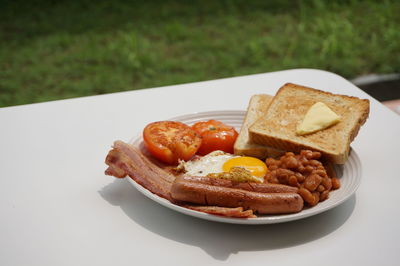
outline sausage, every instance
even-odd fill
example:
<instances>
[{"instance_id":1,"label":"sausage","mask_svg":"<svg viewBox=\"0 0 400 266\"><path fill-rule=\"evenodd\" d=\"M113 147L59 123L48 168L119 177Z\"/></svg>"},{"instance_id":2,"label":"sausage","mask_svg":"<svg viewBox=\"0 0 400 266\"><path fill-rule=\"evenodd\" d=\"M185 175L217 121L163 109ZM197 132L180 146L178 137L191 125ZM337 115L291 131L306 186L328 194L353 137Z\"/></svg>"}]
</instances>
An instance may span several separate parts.
<instances>
[{"instance_id":1,"label":"sausage","mask_svg":"<svg viewBox=\"0 0 400 266\"><path fill-rule=\"evenodd\" d=\"M241 189L224 187L220 186L206 184L197 182L193 182L182 179L176 179L172 185L171 190L171 196L174 200L188 202L203 205L207 205L225 207L242 207L245 209L250 209L260 214L274 214L293 213L301 211L303 207L303 200L299 194L295 193L269 193L255 192Z\"/></svg>"},{"instance_id":2,"label":"sausage","mask_svg":"<svg viewBox=\"0 0 400 266\"><path fill-rule=\"evenodd\" d=\"M188 176L180 176L176 178L176 181L185 181L198 183L217 186L229 188L234 188L251 191L255 192L270 193L297 193L298 189L297 187L287 186L287 185L267 183L241 182L234 181L227 179L206 177Z\"/></svg>"}]
</instances>

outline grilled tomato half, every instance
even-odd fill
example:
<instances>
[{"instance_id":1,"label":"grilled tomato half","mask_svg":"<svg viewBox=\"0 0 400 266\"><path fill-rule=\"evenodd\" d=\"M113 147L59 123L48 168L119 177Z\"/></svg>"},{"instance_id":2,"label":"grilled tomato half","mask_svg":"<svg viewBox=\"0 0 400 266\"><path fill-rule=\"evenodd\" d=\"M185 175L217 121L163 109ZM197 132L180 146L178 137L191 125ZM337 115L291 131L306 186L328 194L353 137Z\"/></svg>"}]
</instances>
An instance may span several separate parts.
<instances>
[{"instance_id":1,"label":"grilled tomato half","mask_svg":"<svg viewBox=\"0 0 400 266\"><path fill-rule=\"evenodd\" d=\"M157 159L168 164L176 164L180 159L186 161L192 158L196 153L200 146L202 141L198 133L189 126L183 123L174 121L161 121L148 124L144 129L143 133L144 143L148 151Z\"/></svg>"},{"instance_id":2,"label":"grilled tomato half","mask_svg":"<svg viewBox=\"0 0 400 266\"><path fill-rule=\"evenodd\" d=\"M238 135L237 131L233 127L216 120L209 120L195 123L192 127L202 138L202 143L197 153L200 155L205 155L213 151L217 150L221 150L228 153L233 153L233 147Z\"/></svg>"}]
</instances>

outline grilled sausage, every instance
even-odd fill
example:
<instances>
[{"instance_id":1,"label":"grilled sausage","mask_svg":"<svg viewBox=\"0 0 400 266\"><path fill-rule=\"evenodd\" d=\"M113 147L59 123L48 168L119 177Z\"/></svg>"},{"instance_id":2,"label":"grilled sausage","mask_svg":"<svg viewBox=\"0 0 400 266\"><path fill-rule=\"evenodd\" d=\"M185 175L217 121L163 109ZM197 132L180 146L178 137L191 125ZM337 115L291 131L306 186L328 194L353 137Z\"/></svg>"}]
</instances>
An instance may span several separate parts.
<instances>
[{"instance_id":1,"label":"grilled sausage","mask_svg":"<svg viewBox=\"0 0 400 266\"><path fill-rule=\"evenodd\" d=\"M260 214L272 214L293 213L301 211L303 207L303 200L299 194L295 193L269 193L255 192L242 189L225 187L184 180L185 179L176 179L171 188L171 196L174 200L188 202L198 204L225 207L242 207L245 209L250 209Z\"/></svg>"},{"instance_id":2,"label":"grilled sausage","mask_svg":"<svg viewBox=\"0 0 400 266\"><path fill-rule=\"evenodd\" d=\"M267 183L241 182L234 181L227 179L206 177L188 176L180 176L176 178L176 181L185 181L198 183L217 186L229 188L234 188L246 190L255 192L270 193L297 193L298 189L297 187L287 186L287 185Z\"/></svg>"}]
</instances>

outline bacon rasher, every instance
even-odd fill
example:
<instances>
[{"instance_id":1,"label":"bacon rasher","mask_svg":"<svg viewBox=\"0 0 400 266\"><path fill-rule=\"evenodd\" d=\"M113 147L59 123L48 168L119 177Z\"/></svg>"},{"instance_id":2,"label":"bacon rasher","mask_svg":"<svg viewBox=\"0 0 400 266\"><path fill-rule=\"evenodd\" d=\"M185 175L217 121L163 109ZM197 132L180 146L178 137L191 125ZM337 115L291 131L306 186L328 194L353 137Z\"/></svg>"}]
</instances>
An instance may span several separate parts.
<instances>
[{"instance_id":1,"label":"bacon rasher","mask_svg":"<svg viewBox=\"0 0 400 266\"><path fill-rule=\"evenodd\" d=\"M145 188L153 193L174 203L190 209L202 212L229 217L252 218L256 217L251 210L244 210L240 207L236 208L232 208L213 206L197 206L182 204L173 201L170 193L172 184L175 180L175 176L154 163L148 158L137 148L131 145L121 141L115 141L112 150L109 151L105 161L109 167L106 169L105 174L121 178L128 176Z\"/></svg>"},{"instance_id":2,"label":"bacon rasher","mask_svg":"<svg viewBox=\"0 0 400 266\"><path fill-rule=\"evenodd\" d=\"M170 192L171 186L175 178L173 175L167 172L153 163L135 147L121 141L115 141L112 149L108 154L105 163L110 166L105 171L106 175L111 175L120 178L127 176L131 177L135 181L153 193L168 200L171 200Z\"/></svg>"}]
</instances>

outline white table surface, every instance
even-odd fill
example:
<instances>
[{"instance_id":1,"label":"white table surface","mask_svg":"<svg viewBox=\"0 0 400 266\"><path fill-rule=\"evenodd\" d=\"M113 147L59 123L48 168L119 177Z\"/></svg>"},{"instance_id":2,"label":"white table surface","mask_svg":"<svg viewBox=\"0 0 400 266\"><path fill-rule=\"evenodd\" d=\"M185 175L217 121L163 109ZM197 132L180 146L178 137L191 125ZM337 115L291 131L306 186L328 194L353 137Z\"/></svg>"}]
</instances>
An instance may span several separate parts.
<instances>
[{"instance_id":1,"label":"white table surface","mask_svg":"<svg viewBox=\"0 0 400 266\"><path fill-rule=\"evenodd\" d=\"M0 265L232 265L399 265L400 257L400 117L340 76L324 71L304 69L277 72L98 96L4 108L0 108L0 214ZM302 220L280 224L251 226L226 224L202 220L177 213L158 204L142 195L125 180L118 180L104 174L104 159L113 141L119 139L127 141L139 134L147 123L180 115L212 110L245 110L251 95L258 93L274 94L278 88L288 81L333 92L371 99L371 114L352 146L360 157L363 167L362 182L356 194L343 204L327 212Z\"/></svg>"}]
</instances>

